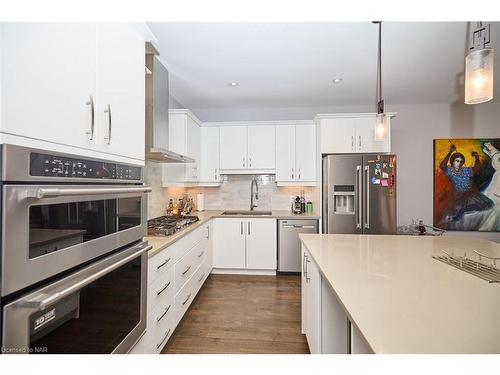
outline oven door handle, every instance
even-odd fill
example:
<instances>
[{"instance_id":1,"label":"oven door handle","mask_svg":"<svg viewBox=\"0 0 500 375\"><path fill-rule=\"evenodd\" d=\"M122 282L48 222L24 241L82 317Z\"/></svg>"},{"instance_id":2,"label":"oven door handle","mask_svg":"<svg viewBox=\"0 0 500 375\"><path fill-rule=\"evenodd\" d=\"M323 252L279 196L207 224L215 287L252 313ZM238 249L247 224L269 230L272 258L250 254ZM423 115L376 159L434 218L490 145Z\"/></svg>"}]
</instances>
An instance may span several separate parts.
<instances>
[{"instance_id":1,"label":"oven door handle","mask_svg":"<svg viewBox=\"0 0 500 375\"><path fill-rule=\"evenodd\" d=\"M98 279L115 270L152 249L152 247L145 241L124 250L128 252L133 251L133 253L126 256L110 265L102 265L102 263L109 263L108 259L103 260L82 270L75 275L69 277L68 281L57 286L54 291L47 291L47 293L37 293L34 297L27 299L23 299L16 303L14 307L31 309L35 311L41 311L90 284Z\"/></svg>"},{"instance_id":2,"label":"oven door handle","mask_svg":"<svg viewBox=\"0 0 500 375\"><path fill-rule=\"evenodd\" d=\"M137 193L148 193L152 191L152 187L138 187L132 188L126 187L116 188L81 188L77 189L65 188L42 188L28 189L27 193L27 197L30 198L40 199L48 197L75 196L88 195L101 195L114 194Z\"/></svg>"}]
</instances>

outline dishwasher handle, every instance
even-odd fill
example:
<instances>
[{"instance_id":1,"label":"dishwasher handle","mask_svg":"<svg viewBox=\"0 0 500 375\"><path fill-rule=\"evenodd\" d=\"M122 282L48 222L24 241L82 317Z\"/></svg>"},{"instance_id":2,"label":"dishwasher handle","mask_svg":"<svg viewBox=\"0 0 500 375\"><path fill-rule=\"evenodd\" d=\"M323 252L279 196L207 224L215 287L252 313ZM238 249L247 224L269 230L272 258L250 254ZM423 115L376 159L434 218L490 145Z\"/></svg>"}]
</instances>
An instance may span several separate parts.
<instances>
[{"instance_id":1,"label":"dishwasher handle","mask_svg":"<svg viewBox=\"0 0 500 375\"><path fill-rule=\"evenodd\" d=\"M288 228L311 229L315 229L315 226L311 225L293 225L285 224L287 225L282 225L282 228Z\"/></svg>"}]
</instances>

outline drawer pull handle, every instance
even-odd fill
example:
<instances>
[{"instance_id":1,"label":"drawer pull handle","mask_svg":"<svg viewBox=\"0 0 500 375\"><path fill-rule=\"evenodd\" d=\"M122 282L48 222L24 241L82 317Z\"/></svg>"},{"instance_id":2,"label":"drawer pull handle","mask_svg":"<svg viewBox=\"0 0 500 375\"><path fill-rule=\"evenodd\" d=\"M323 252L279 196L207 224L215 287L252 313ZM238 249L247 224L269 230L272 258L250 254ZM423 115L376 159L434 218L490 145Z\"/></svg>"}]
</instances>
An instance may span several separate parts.
<instances>
[{"instance_id":1,"label":"drawer pull handle","mask_svg":"<svg viewBox=\"0 0 500 375\"><path fill-rule=\"evenodd\" d=\"M205 273L203 273L199 279L198 282L201 282L205 275Z\"/></svg>"},{"instance_id":2,"label":"drawer pull handle","mask_svg":"<svg viewBox=\"0 0 500 375\"><path fill-rule=\"evenodd\" d=\"M169 258L167 259L161 264L157 266L157 270L158 270L162 267L166 265L171 259L172 258Z\"/></svg>"},{"instance_id":3,"label":"drawer pull handle","mask_svg":"<svg viewBox=\"0 0 500 375\"><path fill-rule=\"evenodd\" d=\"M162 340L157 346L157 349L161 349L160 348L168 337L170 333L171 329L169 329L166 333L164 338Z\"/></svg>"},{"instance_id":4,"label":"drawer pull handle","mask_svg":"<svg viewBox=\"0 0 500 375\"><path fill-rule=\"evenodd\" d=\"M162 293L170 286L171 282L170 281L159 291L157 291L157 296L158 296Z\"/></svg>"},{"instance_id":5,"label":"drawer pull handle","mask_svg":"<svg viewBox=\"0 0 500 375\"><path fill-rule=\"evenodd\" d=\"M161 316L157 318L157 322L160 322L163 318L168 312L170 309L171 305L169 305L165 310Z\"/></svg>"},{"instance_id":6,"label":"drawer pull handle","mask_svg":"<svg viewBox=\"0 0 500 375\"><path fill-rule=\"evenodd\" d=\"M185 301L182 302L183 307L189 300L191 296L191 293L189 293Z\"/></svg>"},{"instance_id":7,"label":"drawer pull handle","mask_svg":"<svg viewBox=\"0 0 500 375\"><path fill-rule=\"evenodd\" d=\"M182 272L182 275L184 275L190 270L191 266L190 264L185 270L185 271Z\"/></svg>"},{"instance_id":8,"label":"drawer pull handle","mask_svg":"<svg viewBox=\"0 0 500 375\"><path fill-rule=\"evenodd\" d=\"M198 258L202 257L205 252L206 251L202 251L198 256Z\"/></svg>"}]
</instances>

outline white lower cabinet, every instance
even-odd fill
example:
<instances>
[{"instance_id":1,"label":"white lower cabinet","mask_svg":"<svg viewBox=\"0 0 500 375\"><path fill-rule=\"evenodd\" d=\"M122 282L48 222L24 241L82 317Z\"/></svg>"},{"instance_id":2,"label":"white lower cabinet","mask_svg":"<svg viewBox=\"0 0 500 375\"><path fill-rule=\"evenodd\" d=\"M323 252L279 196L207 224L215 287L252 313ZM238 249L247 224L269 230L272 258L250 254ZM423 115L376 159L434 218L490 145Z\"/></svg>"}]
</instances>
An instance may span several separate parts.
<instances>
[{"instance_id":1,"label":"white lower cabinet","mask_svg":"<svg viewBox=\"0 0 500 375\"><path fill-rule=\"evenodd\" d=\"M372 352L359 332L350 322L341 304L336 297L329 284L322 276L318 266L307 249L302 245L301 253L302 257L302 332L306 337L311 354L368 354Z\"/></svg>"},{"instance_id":2,"label":"white lower cabinet","mask_svg":"<svg viewBox=\"0 0 500 375\"><path fill-rule=\"evenodd\" d=\"M277 252L277 239L276 219L262 218L216 218L214 226L214 268L221 269L262 270L272 271L276 270Z\"/></svg>"},{"instance_id":3,"label":"white lower cabinet","mask_svg":"<svg viewBox=\"0 0 500 375\"><path fill-rule=\"evenodd\" d=\"M146 332L142 340L129 353L159 353L168 341L180 321L211 271L212 267L211 222L207 222L184 237L148 259L148 279L147 324Z\"/></svg>"}]
</instances>

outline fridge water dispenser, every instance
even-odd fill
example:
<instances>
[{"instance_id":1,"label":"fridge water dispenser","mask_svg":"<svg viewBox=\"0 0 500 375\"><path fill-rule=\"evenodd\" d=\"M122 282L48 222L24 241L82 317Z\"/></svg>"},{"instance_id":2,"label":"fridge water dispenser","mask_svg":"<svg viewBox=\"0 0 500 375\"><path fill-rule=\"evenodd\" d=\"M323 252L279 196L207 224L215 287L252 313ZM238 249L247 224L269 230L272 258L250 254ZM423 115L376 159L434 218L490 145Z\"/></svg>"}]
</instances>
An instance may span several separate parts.
<instances>
[{"instance_id":1,"label":"fridge water dispenser","mask_svg":"<svg viewBox=\"0 0 500 375\"><path fill-rule=\"evenodd\" d=\"M355 214L355 192L354 185L334 185L334 211L333 209L334 214Z\"/></svg>"}]
</instances>

